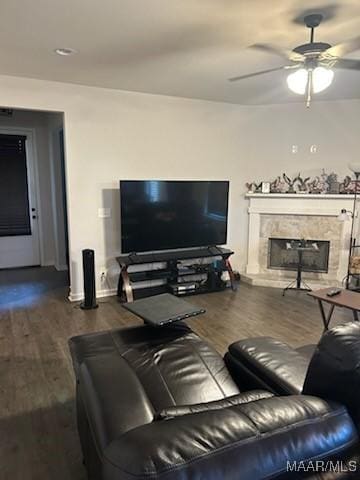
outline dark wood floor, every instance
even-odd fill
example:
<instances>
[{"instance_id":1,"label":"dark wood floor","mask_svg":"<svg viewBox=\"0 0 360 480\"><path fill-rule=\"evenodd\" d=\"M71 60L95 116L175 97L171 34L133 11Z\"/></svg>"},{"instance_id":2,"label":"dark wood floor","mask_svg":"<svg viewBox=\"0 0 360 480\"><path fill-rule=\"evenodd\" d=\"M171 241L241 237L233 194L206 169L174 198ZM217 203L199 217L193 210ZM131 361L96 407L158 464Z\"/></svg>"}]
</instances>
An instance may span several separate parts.
<instances>
[{"instance_id":1,"label":"dark wood floor","mask_svg":"<svg viewBox=\"0 0 360 480\"><path fill-rule=\"evenodd\" d=\"M84 311L66 301L67 289L63 286L67 277L53 270L39 269L31 272L18 270L17 273L0 272L0 480L85 480L86 476L81 461L81 454L76 430L74 400L74 379L66 340L73 335L141 323L137 318L122 308L115 298L101 300L99 310ZM230 291L192 297L192 302L207 309L207 313L188 322L196 332L213 344L223 354L228 344L240 338L259 335L270 335L296 346L317 342L322 330L317 304L304 294L290 292L284 299L279 290L242 285L236 294ZM335 317L335 322L350 321L353 317L347 312L338 312Z\"/></svg>"}]
</instances>

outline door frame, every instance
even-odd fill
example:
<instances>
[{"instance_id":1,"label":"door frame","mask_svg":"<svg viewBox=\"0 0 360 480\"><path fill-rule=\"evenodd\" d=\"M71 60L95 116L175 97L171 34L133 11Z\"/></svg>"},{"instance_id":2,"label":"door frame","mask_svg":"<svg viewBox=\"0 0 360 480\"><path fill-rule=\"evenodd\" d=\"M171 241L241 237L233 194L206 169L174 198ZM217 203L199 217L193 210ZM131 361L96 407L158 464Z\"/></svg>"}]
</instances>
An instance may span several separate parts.
<instances>
[{"instance_id":1,"label":"door frame","mask_svg":"<svg viewBox=\"0 0 360 480\"><path fill-rule=\"evenodd\" d=\"M54 161L56 148L54 148L55 142L59 153L60 153L60 134L62 131L64 136L64 116L62 120L62 125L49 130L51 142L51 154L52 156L50 164L50 169L52 192L52 209L54 225L55 256L54 266L59 271L70 271L69 249L68 228L68 212L64 204L64 223L65 249L67 252L67 261L64 265L59 262L59 247L58 224L57 220L58 200L56 196L56 185L54 167ZM67 193L66 184L61 187L61 197L67 199ZM65 146L63 141L64 157L64 165L61 166L62 173L66 176L65 169L66 169L65 162Z\"/></svg>"},{"instance_id":2,"label":"door frame","mask_svg":"<svg viewBox=\"0 0 360 480\"><path fill-rule=\"evenodd\" d=\"M12 127L0 126L0 134L15 135L26 136L25 146L27 163L31 163L33 171L33 178L35 191L36 207L36 212L38 224L38 238L40 254L40 266L46 266L44 258L44 242L42 218L40 195L40 185L38 171L38 158L36 144L36 133L35 128L17 127ZM29 172L28 170L28 181L30 186Z\"/></svg>"}]
</instances>

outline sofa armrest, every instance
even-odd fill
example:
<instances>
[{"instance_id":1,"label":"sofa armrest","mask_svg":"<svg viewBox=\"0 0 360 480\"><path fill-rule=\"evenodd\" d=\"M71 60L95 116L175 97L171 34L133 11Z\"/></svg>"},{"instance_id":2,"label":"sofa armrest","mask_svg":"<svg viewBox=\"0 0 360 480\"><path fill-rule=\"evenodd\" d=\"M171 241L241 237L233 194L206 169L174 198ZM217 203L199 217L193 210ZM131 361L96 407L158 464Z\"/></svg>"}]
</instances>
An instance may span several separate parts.
<instances>
[{"instance_id":1,"label":"sofa armrest","mask_svg":"<svg viewBox=\"0 0 360 480\"><path fill-rule=\"evenodd\" d=\"M127 431L139 426L153 421L153 408L138 378L134 376L126 361L117 355L107 353L96 358L89 358L83 361L79 368L78 377L78 392L81 397L97 450L101 453L111 441ZM109 409L108 405L117 407ZM123 395L125 390L128 395Z\"/></svg>"},{"instance_id":2,"label":"sofa armrest","mask_svg":"<svg viewBox=\"0 0 360 480\"><path fill-rule=\"evenodd\" d=\"M360 393L360 322L350 322L345 324L334 327L324 333L319 343L310 363L304 386L304 392L311 395L318 395L324 398L340 402L346 406L360 431L360 407L359 403Z\"/></svg>"},{"instance_id":3,"label":"sofa armrest","mask_svg":"<svg viewBox=\"0 0 360 480\"><path fill-rule=\"evenodd\" d=\"M254 388L264 388L270 390L275 393L288 395L301 393L310 359L284 343L269 337L259 337L242 340L234 343L229 347L229 351L225 357L226 363L234 378L240 383L245 381L246 385L239 387Z\"/></svg>"},{"instance_id":4,"label":"sofa armrest","mask_svg":"<svg viewBox=\"0 0 360 480\"><path fill-rule=\"evenodd\" d=\"M328 458L341 452L347 452L358 440L356 429L350 417L344 407L326 402L316 397L308 397L303 396L272 397L217 410L206 411L154 422L134 429L126 433L110 444L104 452L103 480L180 480L200 478L215 480L222 478L228 480L251 480L277 477L287 472L288 463L301 459L305 462L316 459Z\"/></svg>"}]
</instances>

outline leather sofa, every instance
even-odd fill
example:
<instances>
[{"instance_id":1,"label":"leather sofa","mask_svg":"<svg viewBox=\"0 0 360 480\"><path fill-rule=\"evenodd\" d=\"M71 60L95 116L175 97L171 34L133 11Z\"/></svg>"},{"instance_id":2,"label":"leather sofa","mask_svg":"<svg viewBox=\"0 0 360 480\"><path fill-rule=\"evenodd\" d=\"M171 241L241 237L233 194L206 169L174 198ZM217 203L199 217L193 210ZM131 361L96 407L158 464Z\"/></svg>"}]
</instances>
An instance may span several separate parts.
<instances>
[{"instance_id":1,"label":"leather sofa","mask_svg":"<svg viewBox=\"0 0 360 480\"><path fill-rule=\"evenodd\" d=\"M76 378L77 416L79 435L89 480L247 480L300 478L309 479L331 479L360 478L360 471L353 472L358 457L359 443L356 416L345 394L330 396L331 385L320 385L316 378L323 375L323 367L328 368L327 359L315 360L308 373L306 395L298 388L295 394L279 395L274 382L268 387L270 375L265 375L253 390L247 388L251 363L248 357L246 376L237 352L241 350L238 343L231 346L225 362L219 354L185 325L181 323L156 329L148 326L134 327L73 337L69 342ZM300 386L303 381L302 370L283 374L284 381L278 378L281 389L288 383ZM314 462L341 462L340 471L314 472ZM275 363L267 362L268 371L279 372L282 361L276 361L275 349L272 353ZM336 381L340 374L336 362L329 368ZM355 343L347 340L339 346L352 349ZM358 373L356 369L348 374L356 383Z\"/></svg>"},{"instance_id":2,"label":"leather sofa","mask_svg":"<svg viewBox=\"0 0 360 480\"><path fill-rule=\"evenodd\" d=\"M346 406L358 428L360 427L360 322L350 322L331 329L325 332L317 345L310 345L295 349L280 341L269 337L260 337L250 338L233 343L225 356L225 362L232 374L248 388L264 388L276 394L285 395L310 394L340 402Z\"/></svg>"}]
</instances>

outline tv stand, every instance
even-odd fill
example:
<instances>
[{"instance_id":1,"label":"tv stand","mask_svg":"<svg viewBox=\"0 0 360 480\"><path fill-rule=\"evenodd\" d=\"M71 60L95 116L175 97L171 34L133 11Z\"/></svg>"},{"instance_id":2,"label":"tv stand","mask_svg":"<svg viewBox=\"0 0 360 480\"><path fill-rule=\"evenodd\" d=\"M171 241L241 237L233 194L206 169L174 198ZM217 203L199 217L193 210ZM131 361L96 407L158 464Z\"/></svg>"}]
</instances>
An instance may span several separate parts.
<instances>
[{"instance_id":1,"label":"tv stand","mask_svg":"<svg viewBox=\"0 0 360 480\"><path fill-rule=\"evenodd\" d=\"M171 292L178 295L185 295L218 291L225 289L227 284L220 278L224 270L228 272L232 290L236 290L235 280L229 258L233 254L231 250L215 246L201 248L150 253L136 253L124 254L116 258L120 266L120 272L117 293L121 302L131 302L136 299L167 292ZM160 285L153 286L138 282L150 282L153 280L160 281ZM187 280L195 276L201 276L203 280ZM159 264L156 268L149 269L149 264ZM185 288L190 282L192 288ZM183 260L187 263L182 264ZM128 268L133 266L137 268ZM194 260L193 264L189 263Z\"/></svg>"}]
</instances>

